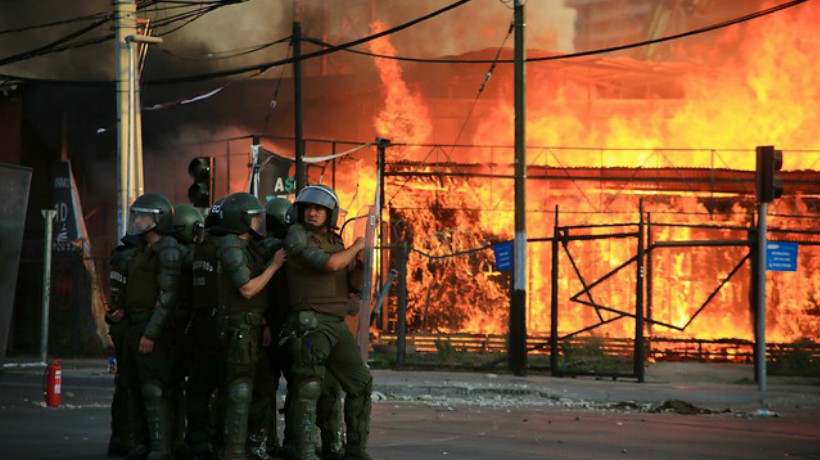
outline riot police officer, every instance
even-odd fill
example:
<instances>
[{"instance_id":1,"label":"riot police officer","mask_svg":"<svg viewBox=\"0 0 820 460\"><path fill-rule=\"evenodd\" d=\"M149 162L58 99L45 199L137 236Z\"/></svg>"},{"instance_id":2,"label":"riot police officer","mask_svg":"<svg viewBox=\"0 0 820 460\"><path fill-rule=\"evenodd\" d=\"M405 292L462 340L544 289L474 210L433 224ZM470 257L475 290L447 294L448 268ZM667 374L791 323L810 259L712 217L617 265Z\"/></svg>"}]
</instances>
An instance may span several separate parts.
<instances>
[{"instance_id":1,"label":"riot police officer","mask_svg":"<svg viewBox=\"0 0 820 460\"><path fill-rule=\"evenodd\" d=\"M128 234L136 244L134 250L127 250L123 257L124 292L119 293L124 308L109 314L110 321L123 323L123 359L120 367L129 389L131 425L136 444L130 456L140 457L145 452L145 422L150 443L149 459L170 459L170 439L168 435L169 390L171 382L170 370L168 317L177 306L181 253L178 243L170 235L173 231L173 207L167 198L159 194L146 194L139 197L130 208Z\"/></svg>"},{"instance_id":2,"label":"riot police officer","mask_svg":"<svg viewBox=\"0 0 820 460\"><path fill-rule=\"evenodd\" d=\"M189 364L193 350L185 336L192 313L193 279L193 253L195 245L201 241L204 228L204 219L201 213L193 206L186 204L179 204L174 207L173 236L181 246L181 267L179 287L178 291L179 295L178 307L174 310L169 321L170 331L172 384L170 388L172 405L170 415L170 433L172 445L176 451L180 451L184 446L185 421L184 390L185 380L189 373Z\"/></svg>"},{"instance_id":3,"label":"riot police officer","mask_svg":"<svg viewBox=\"0 0 820 460\"><path fill-rule=\"evenodd\" d=\"M322 184L303 188L295 202L298 222L290 227L285 242L288 252L287 271L291 312L286 325L292 357L292 374L295 390L291 411L297 459L315 459L317 401L320 395L326 372L330 372L339 382L345 393L344 416L346 428L345 459L370 459L366 451L370 420L372 377L368 368L362 360L355 340L343 319L349 311L349 302L354 288L351 281L361 274L360 253L365 247L363 238L359 238L348 248L344 247L341 237L335 232L339 211L339 201L334 191Z\"/></svg>"},{"instance_id":4,"label":"riot police officer","mask_svg":"<svg viewBox=\"0 0 820 460\"><path fill-rule=\"evenodd\" d=\"M287 286L285 270L280 269L273 276L267 286L268 307L265 314L267 328L263 330L263 341L264 351L260 353L254 385L249 418L248 451L251 457L262 459L286 455L279 446L277 428L278 415L276 402L280 374L284 371L287 360L278 341L287 311ZM283 241L287 231L286 214L291 205L287 199L275 198L268 201L265 206L265 213L267 236L263 238L256 238L252 245L258 253L271 255L277 250L283 248Z\"/></svg>"},{"instance_id":5,"label":"riot police officer","mask_svg":"<svg viewBox=\"0 0 820 460\"><path fill-rule=\"evenodd\" d=\"M254 196L247 193L236 193L227 197L222 204L220 226L226 234L220 239L217 257L219 268L217 272L218 317L217 325L221 340L221 353L220 360L224 365L222 385L226 396L223 434L226 459L245 459L249 409L256 367L260 355L267 297L266 285L277 270L284 264L286 256L284 249L277 251L270 262L251 249L250 243L252 233L261 236L265 234L264 210Z\"/></svg>"},{"instance_id":6,"label":"riot police officer","mask_svg":"<svg viewBox=\"0 0 820 460\"><path fill-rule=\"evenodd\" d=\"M277 445L277 423L278 417L276 403L280 374L288 383L284 412L288 415L292 400L293 386L290 374L290 357L287 347L279 341L289 310L286 270L279 270L268 285L269 293L269 306L266 315L271 334L275 339L266 349L269 368L271 372L272 382L269 399L272 403L267 409L271 412L268 445L268 452L270 456L288 458L293 455L293 425L287 416L285 422L282 446ZM321 456L323 460L335 460L344 456L343 425L341 403L341 387L332 374L326 374L322 386L322 391L317 403L317 422L321 435ZM289 200L282 198L273 198L265 204L267 232L272 241L284 241L291 223L296 221L295 213L296 209ZM254 393L256 398L256 387Z\"/></svg>"},{"instance_id":7,"label":"riot police officer","mask_svg":"<svg viewBox=\"0 0 820 460\"><path fill-rule=\"evenodd\" d=\"M212 426L211 401L219 383L221 367L215 358L220 355L219 340L216 328L215 316L218 304L217 284L218 250L220 238L225 234L220 227L221 204L225 200L221 199L215 202L204 220L205 234L202 242L194 246L192 266L192 309L188 332L186 336L191 352L191 366L186 384L185 407L187 423L187 438L192 456L198 459L209 459L214 457L216 445L211 441L218 438Z\"/></svg>"},{"instance_id":8,"label":"riot police officer","mask_svg":"<svg viewBox=\"0 0 820 460\"><path fill-rule=\"evenodd\" d=\"M134 446L134 439L130 424L128 387L122 367L124 360L125 346L124 341L125 323L122 319L125 309L125 296L128 273L128 263L134 255L140 246L141 238L129 235L125 235L121 240L122 244L116 247L112 253L109 263L109 285L108 308L106 313L105 320L109 327L109 332L114 350L114 357L119 366L115 372L114 383L115 387L111 407L111 432L108 448L108 456L125 456Z\"/></svg>"}]
</instances>

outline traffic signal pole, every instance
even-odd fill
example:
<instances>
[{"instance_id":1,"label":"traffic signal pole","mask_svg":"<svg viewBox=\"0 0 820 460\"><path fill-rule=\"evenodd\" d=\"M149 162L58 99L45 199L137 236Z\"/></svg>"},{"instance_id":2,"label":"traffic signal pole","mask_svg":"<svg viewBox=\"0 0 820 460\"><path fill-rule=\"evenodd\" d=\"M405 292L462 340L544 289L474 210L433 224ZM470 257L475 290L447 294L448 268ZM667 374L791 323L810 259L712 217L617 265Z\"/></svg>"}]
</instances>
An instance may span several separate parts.
<instances>
[{"instance_id":1,"label":"traffic signal pole","mask_svg":"<svg viewBox=\"0 0 820 460\"><path fill-rule=\"evenodd\" d=\"M755 376L760 392L765 392L767 376L766 371L766 338L765 334L766 328L766 251L767 219L768 203L762 200L758 205L758 220L756 244L757 258L756 271L755 322L755 348L754 352Z\"/></svg>"},{"instance_id":2,"label":"traffic signal pole","mask_svg":"<svg viewBox=\"0 0 820 460\"><path fill-rule=\"evenodd\" d=\"M760 393L766 391L766 277L767 265L766 261L767 237L767 223L768 203L782 196L784 189L783 180L776 175L783 165L783 154L773 146L757 146L756 151L756 196L758 204L758 219L756 245L756 262L754 278L755 292L754 325L755 347L754 351L755 375Z\"/></svg>"}]
</instances>

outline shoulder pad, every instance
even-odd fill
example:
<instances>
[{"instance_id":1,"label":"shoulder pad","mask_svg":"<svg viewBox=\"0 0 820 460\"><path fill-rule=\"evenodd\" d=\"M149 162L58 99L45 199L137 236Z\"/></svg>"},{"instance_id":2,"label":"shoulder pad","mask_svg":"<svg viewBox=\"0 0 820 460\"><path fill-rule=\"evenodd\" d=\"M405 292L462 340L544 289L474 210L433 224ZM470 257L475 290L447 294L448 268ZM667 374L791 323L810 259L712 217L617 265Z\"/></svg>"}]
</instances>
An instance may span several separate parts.
<instances>
[{"instance_id":1,"label":"shoulder pad","mask_svg":"<svg viewBox=\"0 0 820 460\"><path fill-rule=\"evenodd\" d=\"M218 252L218 259L223 273L226 274L236 288L239 288L250 281L251 277L243 241L235 235L227 235L222 238Z\"/></svg>"},{"instance_id":2,"label":"shoulder pad","mask_svg":"<svg viewBox=\"0 0 820 460\"><path fill-rule=\"evenodd\" d=\"M132 258L133 258L137 251L137 249L135 246L125 245L117 246L112 253L111 260L112 263L115 264L126 262Z\"/></svg>"},{"instance_id":3,"label":"shoulder pad","mask_svg":"<svg viewBox=\"0 0 820 460\"><path fill-rule=\"evenodd\" d=\"M240 248L242 247L242 241L237 234L227 234L220 237L219 242L220 249L233 247Z\"/></svg>"},{"instance_id":4,"label":"shoulder pad","mask_svg":"<svg viewBox=\"0 0 820 460\"><path fill-rule=\"evenodd\" d=\"M266 236L266 237L256 240L251 244L251 248L254 253L264 259L268 259L274 256L274 255L279 249L283 248L283 240L270 236Z\"/></svg>"},{"instance_id":5,"label":"shoulder pad","mask_svg":"<svg viewBox=\"0 0 820 460\"><path fill-rule=\"evenodd\" d=\"M166 245L161 248L156 248L159 259L161 265L167 267L178 267L182 262L184 254L184 247L178 245L174 246Z\"/></svg>"},{"instance_id":6,"label":"shoulder pad","mask_svg":"<svg viewBox=\"0 0 820 460\"><path fill-rule=\"evenodd\" d=\"M152 248L155 252L160 253L164 251L169 248L178 248L181 246L174 237L165 235L167 236L162 236L160 240L155 243Z\"/></svg>"},{"instance_id":7,"label":"shoulder pad","mask_svg":"<svg viewBox=\"0 0 820 460\"><path fill-rule=\"evenodd\" d=\"M308 245L308 231L300 224L294 224L289 229L286 237L284 241L284 246L288 253L293 255L301 253Z\"/></svg>"},{"instance_id":8,"label":"shoulder pad","mask_svg":"<svg viewBox=\"0 0 820 460\"><path fill-rule=\"evenodd\" d=\"M218 253L218 257L223 266L226 271L231 272L245 265L245 256L242 245L242 240L236 235L230 234L222 237L219 247Z\"/></svg>"}]
</instances>

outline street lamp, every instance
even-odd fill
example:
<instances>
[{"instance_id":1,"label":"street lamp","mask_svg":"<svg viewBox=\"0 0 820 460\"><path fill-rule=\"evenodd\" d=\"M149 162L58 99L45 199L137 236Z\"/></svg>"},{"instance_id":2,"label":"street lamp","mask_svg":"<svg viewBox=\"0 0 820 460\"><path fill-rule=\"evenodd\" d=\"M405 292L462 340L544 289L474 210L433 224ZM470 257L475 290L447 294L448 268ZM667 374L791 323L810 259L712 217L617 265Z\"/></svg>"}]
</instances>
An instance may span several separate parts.
<instances>
[{"instance_id":1,"label":"street lamp","mask_svg":"<svg viewBox=\"0 0 820 460\"><path fill-rule=\"evenodd\" d=\"M138 117L136 94L137 70L135 54L135 44L163 44L163 38L137 34L125 36L125 40L128 45L128 137L127 147L128 181L127 187L129 198L129 203L144 193L143 162L141 145L137 146L137 115ZM141 122L140 124L140 135L141 133Z\"/></svg>"}]
</instances>

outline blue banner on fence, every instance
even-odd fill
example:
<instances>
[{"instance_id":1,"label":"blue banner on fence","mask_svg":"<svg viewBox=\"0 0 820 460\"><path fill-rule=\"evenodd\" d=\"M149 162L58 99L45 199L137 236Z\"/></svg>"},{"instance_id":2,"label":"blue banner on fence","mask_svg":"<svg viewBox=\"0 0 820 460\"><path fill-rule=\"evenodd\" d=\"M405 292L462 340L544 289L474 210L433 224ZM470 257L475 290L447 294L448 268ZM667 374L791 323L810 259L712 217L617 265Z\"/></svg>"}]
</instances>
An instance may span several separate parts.
<instances>
[{"instance_id":1,"label":"blue banner on fence","mask_svg":"<svg viewBox=\"0 0 820 460\"><path fill-rule=\"evenodd\" d=\"M784 242L768 242L766 248L766 270L771 271L797 271L798 243Z\"/></svg>"},{"instance_id":2,"label":"blue banner on fence","mask_svg":"<svg viewBox=\"0 0 820 460\"><path fill-rule=\"evenodd\" d=\"M494 252L497 271L503 271L510 270L512 266L512 259L513 243L511 240L506 242L498 243L492 246Z\"/></svg>"}]
</instances>

